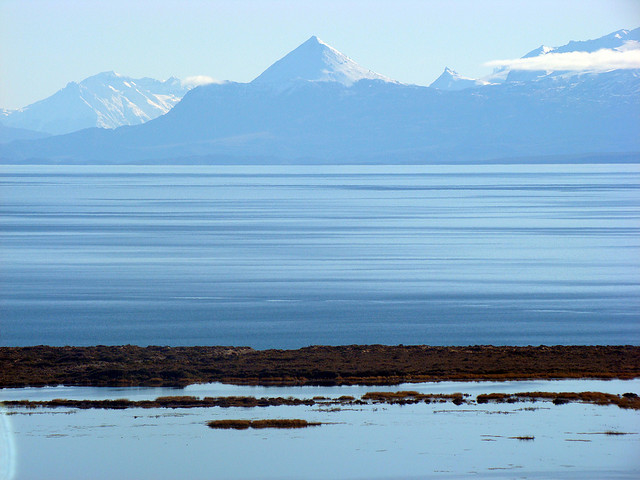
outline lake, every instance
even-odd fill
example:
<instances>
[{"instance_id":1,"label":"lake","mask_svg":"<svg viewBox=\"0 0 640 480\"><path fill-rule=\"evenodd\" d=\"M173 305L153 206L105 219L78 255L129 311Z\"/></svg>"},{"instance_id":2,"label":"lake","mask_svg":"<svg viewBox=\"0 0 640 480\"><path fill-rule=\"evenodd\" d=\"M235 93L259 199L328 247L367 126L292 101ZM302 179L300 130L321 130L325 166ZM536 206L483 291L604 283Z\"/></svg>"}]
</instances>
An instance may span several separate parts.
<instances>
[{"instance_id":1,"label":"lake","mask_svg":"<svg viewBox=\"0 0 640 480\"><path fill-rule=\"evenodd\" d=\"M312 344L428 344L435 345L640 344L640 165L623 165L314 166L3 166L0 171L0 342L1 346L126 344L151 345L244 345L260 348L295 348Z\"/></svg>"}]
</instances>

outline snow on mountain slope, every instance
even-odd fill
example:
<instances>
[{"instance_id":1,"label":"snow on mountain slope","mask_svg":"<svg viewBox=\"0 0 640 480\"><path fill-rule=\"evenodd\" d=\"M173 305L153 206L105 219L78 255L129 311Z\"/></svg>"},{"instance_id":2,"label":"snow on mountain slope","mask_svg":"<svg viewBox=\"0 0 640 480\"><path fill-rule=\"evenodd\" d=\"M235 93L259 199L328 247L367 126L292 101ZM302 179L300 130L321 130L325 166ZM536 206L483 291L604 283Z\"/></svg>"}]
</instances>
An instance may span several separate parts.
<instances>
[{"instance_id":1,"label":"snow on mountain slope","mask_svg":"<svg viewBox=\"0 0 640 480\"><path fill-rule=\"evenodd\" d=\"M541 45L541 46L531 51L522 57L523 58L530 58L535 57L540 55L544 55L552 51L556 48L543 45Z\"/></svg>"},{"instance_id":2,"label":"snow on mountain slope","mask_svg":"<svg viewBox=\"0 0 640 480\"><path fill-rule=\"evenodd\" d=\"M193 89L168 113L141 125L111 130L94 128L60 136L0 145L0 162L109 163L119 162L148 163L164 162L249 163L361 162L386 163L477 162L508 157L555 155L580 155L640 152L640 72L632 69L557 75L533 82L504 82L455 92L388 81L356 65L317 40L313 38L268 69L255 82L214 84ZM448 70L449 79L454 78L454 72Z\"/></svg>"},{"instance_id":3,"label":"snow on mountain slope","mask_svg":"<svg viewBox=\"0 0 640 480\"><path fill-rule=\"evenodd\" d=\"M88 78L79 83L71 82L52 96L23 108L8 113L2 120L3 124L9 127L26 129L55 134L63 134L91 127L114 128L124 125L135 125L143 123L167 112L181 99L188 89L177 78L171 78L163 82L149 78L135 79L112 72L104 72Z\"/></svg>"},{"instance_id":4,"label":"snow on mountain slope","mask_svg":"<svg viewBox=\"0 0 640 480\"><path fill-rule=\"evenodd\" d=\"M0 162L13 163L41 161L59 163L236 163L426 163L471 161L478 162L508 157L585 154L640 151L640 94L640 80L633 71L625 70L598 74L587 74L567 80L557 77L547 82L507 83L452 92L412 85L400 85L376 81L360 81L349 87L334 82L305 82L285 91L267 89L250 84L233 83L207 86L192 90L167 114L141 125L113 130L90 129L58 137L0 145Z\"/></svg>"},{"instance_id":5,"label":"snow on mountain slope","mask_svg":"<svg viewBox=\"0 0 640 480\"><path fill-rule=\"evenodd\" d=\"M386 77L365 68L316 37L312 37L281 59L276 62L250 83L257 85L265 85L279 89L285 89L299 81L320 82L337 82L346 86L350 86L359 81L365 79L397 83Z\"/></svg>"},{"instance_id":6,"label":"snow on mountain slope","mask_svg":"<svg viewBox=\"0 0 640 480\"><path fill-rule=\"evenodd\" d=\"M506 82L526 82L539 80L552 75L561 75L565 76L573 74L578 75L582 72L556 72L552 70L515 70L507 68L498 68L491 74L480 79L474 79L462 76L447 67L442 75L429 86L444 90L460 90L480 85L492 84ZM592 53L603 49L620 50L631 48L640 48L640 27L633 30L623 29L595 39L583 41L571 41L565 45L557 47L542 45L521 57L522 59L533 58L545 55L574 52L581 52Z\"/></svg>"},{"instance_id":7,"label":"snow on mountain slope","mask_svg":"<svg viewBox=\"0 0 640 480\"><path fill-rule=\"evenodd\" d=\"M594 52L603 49L618 49L622 47L628 42L633 41L637 42L640 41L640 27L633 30L628 30L622 29L599 38L585 41L571 41L567 44L559 47L543 47L547 50L540 54L573 52ZM533 55L537 49L524 56L523 59Z\"/></svg>"},{"instance_id":8,"label":"snow on mountain slope","mask_svg":"<svg viewBox=\"0 0 640 480\"><path fill-rule=\"evenodd\" d=\"M521 58L525 59L538 57L553 54L559 54L577 52L593 53L604 49L618 51L631 48L640 48L640 27L633 30L619 30L599 38L583 41L571 41L565 45L557 47L551 47L543 45L529 52ZM541 80L551 76L562 75L566 78L569 75L579 75L583 73L579 71L572 72L551 70L521 70L511 69L505 80L509 82L523 82Z\"/></svg>"},{"instance_id":9,"label":"snow on mountain slope","mask_svg":"<svg viewBox=\"0 0 640 480\"><path fill-rule=\"evenodd\" d=\"M430 86L432 88L436 88L442 90L450 90L448 91L460 90L486 85L488 82L467 77L462 76L450 68L446 67L444 71Z\"/></svg>"}]
</instances>

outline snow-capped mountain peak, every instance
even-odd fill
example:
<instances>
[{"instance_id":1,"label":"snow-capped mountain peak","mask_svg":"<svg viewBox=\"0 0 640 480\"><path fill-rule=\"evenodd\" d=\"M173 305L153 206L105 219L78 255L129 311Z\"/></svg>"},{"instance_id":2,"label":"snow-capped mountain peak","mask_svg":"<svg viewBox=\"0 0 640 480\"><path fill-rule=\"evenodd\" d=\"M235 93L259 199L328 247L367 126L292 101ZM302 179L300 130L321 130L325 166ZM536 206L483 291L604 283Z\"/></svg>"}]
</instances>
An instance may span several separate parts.
<instances>
[{"instance_id":1,"label":"snow-capped mountain peak","mask_svg":"<svg viewBox=\"0 0 640 480\"><path fill-rule=\"evenodd\" d=\"M580 41L571 41L564 45L556 47L542 46L527 53L521 58L529 58L552 53L583 52L591 53L603 49L620 49L630 42L634 43L640 41L640 27L633 30L627 30L623 29L595 39Z\"/></svg>"},{"instance_id":2,"label":"snow-capped mountain peak","mask_svg":"<svg viewBox=\"0 0 640 480\"><path fill-rule=\"evenodd\" d=\"M258 85L266 85L278 88L286 88L299 81L318 82L336 82L349 87L359 80L367 79L394 82L391 79L363 67L348 57L313 35L305 42L272 65L250 83Z\"/></svg>"},{"instance_id":3,"label":"snow-capped mountain peak","mask_svg":"<svg viewBox=\"0 0 640 480\"><path fill-rule=\"evenodd\" d=\"M178 102L190 88L182 83L179 79L172 77L165 81L161 81L150 78L135 79L112 71L105 71L87 78L79 82L70 82L63 88L50 97L7 114L2 122L7 126L55 134L61 134L91 127L114 128L124 125L137 125L166 113Z\"/></svg>"},{"instance_id":4,"label":"snow-capped mountain peak","mask_svg":"<svg viewBox=\"0 0 640 480\"><path fill-rule=\"evenodd\" d=\"M432 88L451 91L456 90L462 90L487 84L488 82L467 77L465 77L446 66L443 72L430 86Z\"/></svg>"},{"instance_id":5,"label":"snow-capped mountain peak","mask_svg":"<svg viewBox=\"0 0 640 480\"><path fill-rule=\"evenodd\" d=\"M557 48L544 45L541 45L541 46L534 50L528 53L524 56L521 58L528 58L535 57L541 55L545 55L554 51Z\"/></svg>"},{"instance_id":6,"label":"snow-capped mountain peak","mask_svg":"<svg viewBox=\"0 0 640 480\"><path fill-rule=\"evenodd\" d=\"M640 48L640 27L632 30L623 29L595 39L580 41L571 41L564 45L556 47L542 46L527 53L521 59L533 59L550 54L557 55L577 53L591 54L603 51L613 51L636 50ZM557 63L545 69L542 66L539 70L529 69L511 69L507 67L500 69L496 74L484 78L491 81L499 75L505 78L505 82L526 82L550 79L559 76L565 77L584 74L586 70L565 70L557 67Z\"/></svg>"}]
</instances>

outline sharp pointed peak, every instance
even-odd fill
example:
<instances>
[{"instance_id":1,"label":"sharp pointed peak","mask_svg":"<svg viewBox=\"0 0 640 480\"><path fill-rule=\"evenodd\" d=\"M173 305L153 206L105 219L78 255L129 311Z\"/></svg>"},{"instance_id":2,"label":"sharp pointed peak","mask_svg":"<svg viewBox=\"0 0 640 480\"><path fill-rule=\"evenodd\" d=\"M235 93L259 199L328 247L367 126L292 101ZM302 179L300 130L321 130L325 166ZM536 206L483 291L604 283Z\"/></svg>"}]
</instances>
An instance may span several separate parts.
<instances>
[{"instance_id":1,"label":"sharp pointed peak","mask_svg":"<svg viewBox=\"0 0 640 480\"><path fill-rule=\"evenodd\" d=\"M307 50L319 52L332 52L338 56L344 57L350 60L348 57L330 45L315 35L312 36L289 53L297 52L295 51L300 50Z\"/></svg>"},{"instance_id":2,"label":"sharp pointed peak","mask_svg":"<svg viewBox=\"0 0 640 480\"><path fill-rule=\"evenodd\" d=\"M439 79L450 78L465 78L467 77L462 77L458 72L451 68L447 66L446 66L443 71L439 78Z\"/></svg>"},{"instance_id":3,"label":"sharp pointed peak","mask_svg":"<svg viewBox=\"0 0 640 480\"><path fill-rule=\"evenodd\" d=\"M460 90L488 83L480 80L464 77L449 67L445 67L443 72L435 81L431 83L430 87L442 90Z\"/></svg>"},{"instance_id":4,"label":"sharp pointed peak","mask_svg":"<svg viewBox=\"0 0 640 480\"><path fill-rule=\"evenodd\" d=\"M300 45L311 44L318 45L322 45L330 48L334 48L328 44L316 35L313 35L310 37L304 42Z\"/></svg>"},{"instance_id":5,"label":"sharp pointed peak","mask_svg":"<svg viewBox=\"0 0 640 480\"><path fill-rule=\"evenodd\" d=\"M286 88L293 82L305 81L310 82L334 82L349 86L362 79L369 79L393 82L387 78L361 66L351 59L314 35L276 62L251 82L257 84L273 85Z\"/></svg>"}]
</instances>

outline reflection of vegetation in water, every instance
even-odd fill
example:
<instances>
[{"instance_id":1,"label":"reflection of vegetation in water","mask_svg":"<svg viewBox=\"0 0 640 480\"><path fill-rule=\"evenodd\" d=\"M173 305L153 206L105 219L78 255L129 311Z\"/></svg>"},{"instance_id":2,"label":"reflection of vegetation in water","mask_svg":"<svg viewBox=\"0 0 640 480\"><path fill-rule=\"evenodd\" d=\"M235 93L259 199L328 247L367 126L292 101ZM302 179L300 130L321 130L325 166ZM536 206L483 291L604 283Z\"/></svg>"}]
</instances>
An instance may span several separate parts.
<instances>
[{"instance_id":1,"label":"reflection of vegetation in water","mask_svg":"<svg viewBox=\"0 0 640 480\"><path fill-rule=\"evenodd\" d=\"M444 403L449 400L456 405L460 405L468 402L463 398L469 396L461 393L445 394L424 394L414 391L400 391L398 392L369 392L362 396L362 401L371 401L375 403L400 404L400 405L420 403L423 402L428 404L434 402Z\"/></svg>"},{"instance_id":2,"label":"reflection of vegetation in water","mask_svg":"<svg viewBox=\"0 0 640 480\"><path fill-rule=\"evenodd\" d=\"M154 400L133 401L126 399L104 400L86 400L56 399L45 401L39 401L19 400L6 402L7 406L29 408L46 407L50 408L65 407L84 409L116 409L139 408L149 409L156 408L195 408L218 407L226 408L231 407L246 407L291 406L305 405L310 406L316 403L312 400L292 398L272 397L267 398L245 397L211 397L199 398L192 396L172 396L170 397L159 397Z\"/></svg>"},{"instance_id":3,"label":"reflection of vegetation in water","mask_svg":"<svg viewBox=\"0 0 640 480\"><path fill-rule=\"evenodd\" d=\"M621 408L639 410L640 408L640 397L634 393L626 393L622 395L617 395L600 392L523 392L514 394L502 393L481 394L477 396L476 401L479 405L491 402L498 403L515 403L521 401L551 400L554 405L563 405L572 402L578 402L599 405L616 405Z\"/></svg>"},{"instance_id":4,"label":"reflection of vegetation in water","mask_svg":"<svg viewBox=\"0 0 640 480\"><path fill-rule=\"evenodd\" d=\"M275 428L286 429L303 428L322 425L320 422L309 422L305 420L297 419L268 419L264 420L218 420L206 422L210 428L219 429L231 429L242 430L251 428L256 429Z\"/></svg>"},{"instance_id":5,"label":"reflection of vegetation in water","mask_svg":"<svg viewBox=\"0 0 640 480\"><path fill-rule=\"evenodd\" d=\"M447 394L425 394L414 391L399 391L397 392L367 392L359 400L352 396L343 396L336 398L316 397L309 399L274 397L263 397L259 398L247 396L209 397L200 398L193 396L179 396L159 397L154 400L133 401L126 399L104 400L82 400L56 399L45 401L16 400L4 402L7 407L33 409L40 407L87 409L166 408L175 409L179 408L244 407L244 408L278 406L319 406L336 412L339 406L356 406L382 404L399 405L441 403L451 402L456 405L471 405L475 403L468 394L457 393ZM640 409L640 397L632 392L620 395L598 392L523 392L519 393L497 393L481 394L476 397L475 404L531 402L542 400L552 401L556 406L572 402L577 402L598 405L615 405L624 409ZM507 412L491 412L495 413L509 413Z\"/></svg>"}]
</instances>

